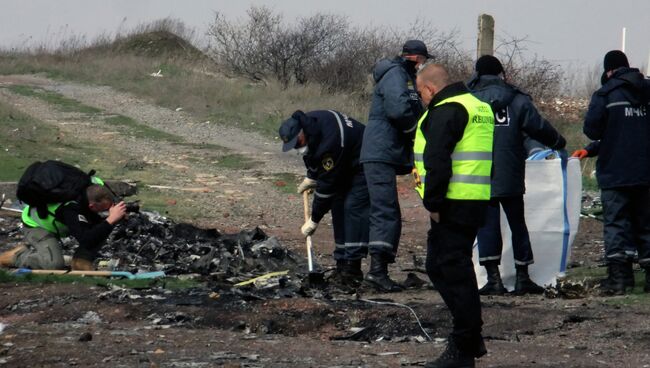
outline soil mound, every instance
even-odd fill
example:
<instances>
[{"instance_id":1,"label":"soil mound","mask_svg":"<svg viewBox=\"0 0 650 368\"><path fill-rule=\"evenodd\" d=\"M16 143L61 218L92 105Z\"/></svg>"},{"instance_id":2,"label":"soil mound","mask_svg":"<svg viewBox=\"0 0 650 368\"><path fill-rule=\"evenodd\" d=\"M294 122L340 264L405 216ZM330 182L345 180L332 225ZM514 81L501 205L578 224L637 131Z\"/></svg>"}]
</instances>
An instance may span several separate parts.
<instances>
[{"instance_id":1,"label":"soil mound","mask_svg":"<svg viewBox=\"0 0 650 368\"><path fill-rule=\"evenodd\" d=\"M140 56L153 57L178 58L190 59L195 60L208 58L205 54L184 38L168 31L162 30L158 30L132 34L118 38L110 44L105 46L87 49L88 52L97 51L108 51L113 53L128 54L132 54Z\"/></svg>"}]
</instances>

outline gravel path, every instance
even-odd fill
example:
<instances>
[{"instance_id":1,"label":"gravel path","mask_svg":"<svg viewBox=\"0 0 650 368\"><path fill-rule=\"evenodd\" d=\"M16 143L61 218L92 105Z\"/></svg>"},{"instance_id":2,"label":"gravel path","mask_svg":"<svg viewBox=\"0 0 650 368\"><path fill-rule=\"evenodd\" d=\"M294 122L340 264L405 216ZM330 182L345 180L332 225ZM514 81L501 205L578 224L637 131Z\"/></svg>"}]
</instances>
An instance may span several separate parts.
<instances>
[{"instance_id":1,"label":"gravel path","mask_svg":"<svg viewBox=\"0 0 650 368\"><path fill-rule=\"evenodd\" d=\"M149 103L131 94L114 90L113 87L86 85L76 83L55 81L42 77L31 75L14 75L10 76L0 76L0 86L10 84L31 85L59 93L69 98L77 100L86 105L99 108L109 113L124 115L157 129L182 137L189 143L207 143L221 146L265 164L259 169L266 173L280 173L289 172L299 174L304 171L303 165L298 155L288 154L283 154L280 149L280 143L256 133L214 123L207 123L184 111L177 111Z\"/></svg>"},{"instance_id":2,"label":"gravel path","mask_svg":"<svg viewBox=\"0 0 650 368\"><path fill-rule=\"evenodd\" d=\"M304 166L297 155L282 154L278 143L260 135L221 125L200 123L189 113L182 111L178 112L147 103L129 94L116 91L108 87L56 82L40 76L0 76L0 100L46 123L56 126L68 137L79 137L87 140L89 136L97 136L136 161L151 165L160 170L153 183L142 183L138 185L159 185L177 187L207 187L208 191L192 193L164 189L164 195L171 201L188 201L197 215L192 221L198 225L231 231L259 226L271 234L283 237L284 241L302 248L303 244L298 229L303 222L302 201L298 195L287 194L275 186L274 174L285 173L299 175L304 172ZM184 138L187 143L208 143L228 148L226 152L175 144L162 140L141 139L120 133L115 127L105 123L104 118L116 114L124 115L155 128ZM37 98L15 94L3 87L11 84L35 86L60 93L84 104L102 109L101 114L85 114L74 112L62 112L55 106ZM224 154L236 153L261 163L249 169L230 169L221 167L214 159ZM331 232L325 229L320 232L326 244L330 244ZM127 162L115 162L116 167L124 167Z\"/></svg>"}]
</instances>

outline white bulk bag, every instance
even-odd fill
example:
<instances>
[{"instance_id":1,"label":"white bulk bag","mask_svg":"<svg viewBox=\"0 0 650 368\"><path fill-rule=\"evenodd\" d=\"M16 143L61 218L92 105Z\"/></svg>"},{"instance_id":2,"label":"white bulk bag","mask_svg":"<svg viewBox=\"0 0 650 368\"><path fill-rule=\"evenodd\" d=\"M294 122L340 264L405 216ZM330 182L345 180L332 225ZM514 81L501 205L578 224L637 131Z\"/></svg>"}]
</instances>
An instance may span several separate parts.
<instances>
[{"instance_id":1,"label":"white bulk bag","mask_svg":"<svg viewBox=\"0 0 650 368\"><path fill-rule=\"evenodd\" d=\"M532 280L541 286L554 285L557 277L563 275L570 258L570 248L577 234L580 216L582 187L581 168L578 158L566 158L566 153L559 154L550 150L545 150L530 157L526 162L526 193L524 197L526 223L528 227L535 263L529 266L529 272ZM503 249L500 270L504 286L510 291L514 290L515 272L511 236L506 217L502 208L500 217L503 242ZM486 269L478 264L478 244L475 242L473 258L479 289L487 282ZM557 158L545 159L554 155Z\"/></svg>"}]
</instances>

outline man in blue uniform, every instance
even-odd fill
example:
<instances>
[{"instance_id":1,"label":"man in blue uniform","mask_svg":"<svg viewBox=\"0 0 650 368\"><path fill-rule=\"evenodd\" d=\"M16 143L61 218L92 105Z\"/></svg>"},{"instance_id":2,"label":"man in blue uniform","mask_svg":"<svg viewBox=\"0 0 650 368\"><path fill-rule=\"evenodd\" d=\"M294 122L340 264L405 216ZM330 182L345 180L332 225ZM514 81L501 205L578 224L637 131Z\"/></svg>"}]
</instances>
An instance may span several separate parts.
<instances>
[{"instance_id":1,"label":"man in blue uniform","mask_svg":"<svg viewBox=\"0 0 650 368\"><path fill-rule=\"evenodd\" d=\"M312 208L311 218L300 228L305 237L313 234L324 215L331 210L335 243L334 257L337 267L334 279L351 286L357 286L363 279L361 260L366 257L368 250L368 218L369 200L365 176L359 161L364 129L364 125L342 113L330 110L320 110L306 113L297 111L279 127L279 134L283 142L283 152L295 149L302 154L307 171L306 177L297 189L299 193L314 188L315 192Z\"/></svg>"},{"instance_id":2,"label":"man in blue uniform","mask_svg":"<svg viewBox=\"0 0 650 368\"><path fill-rule=\"evenodd\" d=\"M567 142L538 112L529 96L505 81L505 72L499 60L492 55L484 55L478 59L475 66L476 76L468 85L474 95L483 101L490 104L495 116L493 160L493 170L491 182L491 197L485 224L478 232L479 262L486 268L488 280L487 284L478 292L482 295L500 295L506 292L501 280L499 271L502 249L502 236L500 226L500 206L504 209L512 235L512 243L516 272L515 294L519 295L528 293L539 294L545 290L530 279L527 267L534 262L532 249L524 215L525 169L525 161L527 157L526 140L532 139L554 150L563 149Z\"/></svg>"},{"instance_id":3,"label":"man in blue uniform","mask_svg":"<svg viewBox=\"0 0 650 368\"><path fill-rule=\"evenodd\" d=\"M398 291L402 288L388 276L388 263L394 263L401 234L401 214L397 191L396 176L411 173L413 162L413 141L418 119L424 111L415 86L415 74L419 66L431 57L424 43L418 40L409 40L404 45L401 55L393 59L383 59L376 64L373 73L375 84L369 116L368 124L364 134L364 144L361 151L361 160L367 180L370 199L370 224L369 249L371 256L371 266L365 280L372 286L381 291Z\"/></svg>"},{"instance_id":4,"label":"man in blue uniform","mask_svg":"<svg viewBox=\"0 0 650 368\"><path fill-rule=\"evenodd\" d=\"M632 263L634 254L638 251L638 262L646 272L646 282L644 290L650 293L650 151L648 144L650 140L650 116L647 111L650 100L650 82L635 68L630 68L627 58L624 53L618 50L614 50L607 53L604 58L603 85L592 96L585 119L583 130L586 136L595 141L599 140L597 147L598 160L596 166L596 174L603 204L605 258L608 265L608 277L601 285L607 293L624 294L627 287L633 286Z\"/></svg>"}]
</instances>

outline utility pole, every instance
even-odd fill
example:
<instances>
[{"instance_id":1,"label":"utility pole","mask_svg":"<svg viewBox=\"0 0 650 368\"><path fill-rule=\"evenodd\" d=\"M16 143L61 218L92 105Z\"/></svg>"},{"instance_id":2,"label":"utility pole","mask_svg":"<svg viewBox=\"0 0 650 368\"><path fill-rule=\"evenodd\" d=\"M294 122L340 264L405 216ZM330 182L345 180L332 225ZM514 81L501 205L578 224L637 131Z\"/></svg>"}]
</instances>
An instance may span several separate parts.
<instances>
[{"instance_id":1,"label":"utility pole","mask_svg":"<svg viewBox=\"0 0 650 368\"><path fill-rule=\"evenodd\" d=\"M478 18L478 28L477 51L477 59L484 55L493 55L494 51L494 26L495 24L494 19L491 15L485 14L481 14Z\"/></svg>"}]
</instances>

